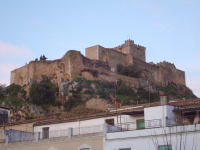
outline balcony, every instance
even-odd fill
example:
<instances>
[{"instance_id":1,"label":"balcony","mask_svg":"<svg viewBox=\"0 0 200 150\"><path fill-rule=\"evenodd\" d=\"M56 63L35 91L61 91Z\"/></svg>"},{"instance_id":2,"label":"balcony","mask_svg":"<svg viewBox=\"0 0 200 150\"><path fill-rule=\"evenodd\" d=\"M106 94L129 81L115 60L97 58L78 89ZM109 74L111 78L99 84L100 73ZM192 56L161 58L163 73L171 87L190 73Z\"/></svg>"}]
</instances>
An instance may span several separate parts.
<instances>
[{"instance_id":1,"label":"balcony","mask_svg":"<svg viewBox=\"0 0 200 150\"><path fill-rule=\"evenodd\" d=\"M144 120L133 122L124 123L118 124L113 125L115 126L109 125L108 124L108 128L107 133L118 132L130 131L137 130L148 129L155 128L159 128L163 126L162 124L162 120L161 119L157 119L155 120Z\"/></svg>"}]
</instances>

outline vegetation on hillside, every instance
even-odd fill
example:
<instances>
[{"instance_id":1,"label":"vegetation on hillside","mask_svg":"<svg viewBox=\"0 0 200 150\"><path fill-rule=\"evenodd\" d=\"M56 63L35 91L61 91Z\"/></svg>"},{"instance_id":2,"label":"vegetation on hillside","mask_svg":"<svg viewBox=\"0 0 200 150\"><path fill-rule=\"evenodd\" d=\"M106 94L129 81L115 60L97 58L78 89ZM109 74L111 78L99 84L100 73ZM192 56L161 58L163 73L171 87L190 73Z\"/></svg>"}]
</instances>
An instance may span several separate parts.
<instances>
[{"instance_id":1,"label":"vegetation on hillside","mask_svg":"<svg viewBox=\"0 0 200 150\"><path fill-rule=\"evenodd\" d=\"M117 66L117 71L119 74L127 76L136 78L140 78L141 74L141 69L140 71L136 65L123 66L125 65L119 64Z\"/></svg>"},{"instance_id":2,"label":"vegetation on hillside","mask_svg":"<svg viewBox=\"0 0 200 150\"><path fill-rule=\"evenodd\" d=\"M56 88L51 82L46 82L44 83L33 83L30 89L29 94L31 100L33 104L39 105L43 105L54 104L55 102L55 96L56 92L58 95L59 90L57 86Z\"/></svg>"},{"instance_id":3,"label":"vegetation on hillside","mask_svg":"<svg viewBox=\"0 0 200 150\"><path fill-rule=\"evenodd\" d=\"M34 104L42 107L45 111L46 116L52 115L56 115L56 113L49 113L50 107L60 109L62 105L64 111L62 115L67 118L70 117L80 116L98 113L104 112L96 109L89 109L84 106L88 99L99 97L103 99L110 100L115 97L115 85L116 87L116 91L117 101L123 105L132 105L148 103L149 101L149 94L148 90L144 87L132 87L126 84L120 80L115 84L113 82L105 81L87 80L80 75L80 76L70 81L70 86L77 85L76 89L72 88L69 92L67 101L63 104L58 101L59 88L53 85L48 77L43 75L41 77L44 79L39 83L33 82L29 90L29 96L26 95L26 91L23 89L27 86L25 85L22 87L18 85L14 84L7 86L0 84L0 103L5 102L6 106L11 106L14 112L18 108L22 108L22 106L30 105ZM169 99L181 99L184 97L187 99L192 98L196 98L192 91L186 86L178 84L173 83L166 87L157 87L157 92L150 93L150 101L153 102L159 101L159 91L163 91L169 95ZM122 67L120 72L124 72L132 74L136 74L135 77L140 74L136 68L136 73L131 73L131 69L128 71L121 71L125 68ZM34 118L34 116L25 116L25 119L30 119ZM99 73L94 71L94 76ZM58 114L61 115L60 111Z\"/></svg>"},{"instance_id":4,"label":"vegetation on hillside","mask_svg":"<svg viewBox=\"0 0 200 150\"><path fill-rule=\"evenodd\" d=\"M126 85L123 81L119 80L116 85L116 89L117 99L118 102L123 104L124 105L136 104L140 104L149 102L149 93L145 88L141 87L135 89L129 85ZM81 85L83 85L81 91L83 88L92 89L91 85L94 84L96 88L96 91L93 90L93 93L90 89L89 95L90 93L91 97L95 97L100 96L98 97L103 98L109 100L111 95L112 96L114 97L115 93L115 87L113 82L105 81L94 81L83 79L85 78L77 77L79 78L75 78L73 81L77 82ZM151 102L154 102L159 100L159 96L158 92L154 92L156 93L151 93L150 100L151 98Z\"/></svg>"},{"instance_id":5,"label":"vegetation on hillside","mask_svg":"<svg viewBox=\"0 0 200 150\"><path fill-rule=\"evenodd\" d=\"M99 113L103 113L104 111L96 109L92 109L88 108L83 105L79 105L81 106L77 106L71 109L71 111L67 112L62 115L62 117L69 118L73 117L82 116L91 115Z\"/></svg>"},{"instance_id":6,"label":"vegetation on hillside","mask_svg":"<svg viewBox=\"0 0 200 150\"><path fill-rule=\"evenodd\" d=\"M159 90L164 91L168 96L169 94L170 99L182 99L184 97L187 99L196 98L196 97L193 93L191 89L184 85L179 85L181 84L177 85L177 84L172 82L172 84L168 86L164 87L159 87Z\"/></svg>"},{"instance_id":7,"label":"vegetation on hillside","mask_svg":"<svg viewBox=\"0 0 200 150\"><path fill-rule=\"evenodd\" d=\"M20 93L25 96L26 92L21 86L14 84L12 84L6 87L4 86L0 86L0 90L2 94L1 93L0 103L5 102L5 104L10 106L13 105L17 107L21 107L23 103L23 100L22 99L18 99L18 93Z\"/></svg>"}]
</instances>

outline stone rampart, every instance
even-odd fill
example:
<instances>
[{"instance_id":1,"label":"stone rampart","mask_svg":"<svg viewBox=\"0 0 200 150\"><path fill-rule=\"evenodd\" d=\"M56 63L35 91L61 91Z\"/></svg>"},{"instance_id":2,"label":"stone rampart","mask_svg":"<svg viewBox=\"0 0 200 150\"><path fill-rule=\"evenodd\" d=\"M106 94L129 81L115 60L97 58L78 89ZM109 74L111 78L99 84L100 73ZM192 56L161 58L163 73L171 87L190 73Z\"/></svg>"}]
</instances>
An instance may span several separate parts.
<instances>
[{"instance_id":1,"label":"stone rampart","mask_svg":"<svg viewBox=\"0 0 200 150\"><path fill-rule=\"evenodd\" d=\"M164 61L164 62L156 64L152 63L146 63L144 59L145 53L146 48L138 45L134 45L134 41L128 40L122 45L118 47L111 49L105 48L101 46L97 45L92 47L86 48L86 57L82 56L80 52L73 50L69 51L60 59L52 61L43 60L41 61L32 61L28 64L20 68L16 69L11 72L11 83L19 84L21 86L25 85L28 79L36 78L41 75L45 75L57 79L59 87L60 83L60 78L68 79L77 78L82 71L84 75L87 79L96 80L112 80L110 68L115 67L119 64L123 64L124 66L135 65L142 71L142 75L140 79L137 79L123 76L123 77L117 74L117 78L129 83L136 85L145 84L147 81L155 85L166 86L172 82L181 84L185 86L185 72L180 70L176 69L175 65ZM99 77L96 79L92 77L87 73L84 72L84 70L88 70L92 70L94 69L100 71ZM126 52L122 52L123 48L127 48ZM142 58L138 57L143 54Z\"/></svg>"}]
</instances>

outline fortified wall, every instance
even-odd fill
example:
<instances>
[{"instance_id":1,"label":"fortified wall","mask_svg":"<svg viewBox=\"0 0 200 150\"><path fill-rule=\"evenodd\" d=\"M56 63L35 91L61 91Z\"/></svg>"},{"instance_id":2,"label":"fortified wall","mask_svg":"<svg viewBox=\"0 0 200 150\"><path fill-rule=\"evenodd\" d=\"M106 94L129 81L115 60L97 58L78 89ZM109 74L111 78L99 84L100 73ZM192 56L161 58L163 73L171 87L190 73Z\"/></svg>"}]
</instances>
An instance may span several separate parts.
<instances>
[{"instance_id":1,"label":"fortified wall","mask_svg":"<svg viewBox=\"0 0 200 150\"><path fill-rule=\"evenodd\" d=\"M14 69L16 70L11 71L11 84L14 83L19 85L22 86L27 84L28 79L36 79L39 75L44 75L57 79L58 83L58 87L60 84L60 78L67 79L69 80L76 77L85 70L97 69L110 70L109 66L105 63L97 60L91 60L83 56L79 51L76 51L72 50L74 51L69 51L60 59L59 59L52 61L45 60L37 61L32 61L28 64L20 68Z\"/></svg>"},{"instance_id":2,"label":"fortified wall","mask_svg":"<svg viewBox=\"0 0 200 150\"><path fill-rule=\"evenodd\" d=\"M167 62L166 61L155 64L151 62L147 64L145 54L146 48L138 45L135 45L133 41L129 40L123 44L117 47L113 48L105 48L98 45L86 48L85 53L86 58L78 51L68 51L62 58L55 60L51 61L47 60L36 61L32 61L28 64L20 68L11 71L11 84L13 83L17 84L21 86L27 84L28 79L35 79L41 75L45 75L57 79L58 85L59 86L61 77L69 80L78 76L81 72L84 77L89 79L100 80L112 80L110 68L115 67L120 63L126 66L134 64L142 71L142 75L140 79L132 78L116 74L118 75L115 77L133 85L140 86L140 84L144 84L148 83L154 85L167 86L172 82L181 84L185 86L185 72L180 70L176 69L175 65ZM96 77L92 77L88 71L93 69L98 70L100 76Z\"/></svg>"},{"instance_id":3,"label":"fortified wall","mask_svg":"<svg viewBox=\"0 0 200 150\"><path fill-rule=\"evenodd\" d=\"M132 65L134 64L138 66L138 68L142 70L143 75L143 79L147 80L157 85L165 86L171 83L171 82L178 83L184 85L185 85L185 72L180 70L176 69L175 65L165 61L155 64L151 62L150 63L146 63L146 56L145 51L146 53L146 48L142 46L134 44L134 41L130 40L126 40L123 44L113 48L105 48L99 45L93 46L85 49L85 56L90 59L95 60L99 60L105 62L110 66L108 67L114 67L115 69L118 64L122 64L125 66Z\"/></svg>"}]
</instances>

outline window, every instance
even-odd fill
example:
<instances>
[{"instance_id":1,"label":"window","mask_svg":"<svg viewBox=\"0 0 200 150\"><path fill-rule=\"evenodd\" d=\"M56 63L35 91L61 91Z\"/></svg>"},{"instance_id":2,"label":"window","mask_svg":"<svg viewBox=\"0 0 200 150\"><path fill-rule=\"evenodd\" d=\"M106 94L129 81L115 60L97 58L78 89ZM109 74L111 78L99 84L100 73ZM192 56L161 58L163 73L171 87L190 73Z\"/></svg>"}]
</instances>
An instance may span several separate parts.
<instances>
[{"instance_id":1,"label":"window","mask_svg":"<svg viewBox=\"0 0 200 150\"><path fill-rule=\"evenodd\" d=\"M136 121L137 125L137 129L144 129L145 127L144 119L141 119Z\"/></svg>"},{"instance_id":2,"label":"window","mask_svg":"<svg viewBox=\"0 0 200 150\"><path fill-rule=\"evenodd\" d=\"M172 146L170 145L165 145L161 146L158 146L158 150L172 150Z\"/></svg>"},{"instance_id":3,"label":"window","mask_svg":"<svg viewBox=\"0 0 200 150\"><path fill-rule=\"evenodd\" d=\"M46 127L42 129L42 133L43 139L45 138L49 138L49 127Z\"/></svg>"},{"instance_id":4,"label":"window","mask_svg":"<svg viewBox=\"0 0 200 150\"><path fill-rule=\"evenodd\" d=\"M121 150L131 150L131 148L124 148L122 149L118 149Z\"/></svg>"},{"instance_id":5,"label":"window","mask_svg":"<svg viewBox=\"0 0 200 150\"><path fill-rule=\"evenodd\" d=\"M105 120L108 125L110 125L114 126L114 119L107 119Z\"/></svg>"}]
</instances>

